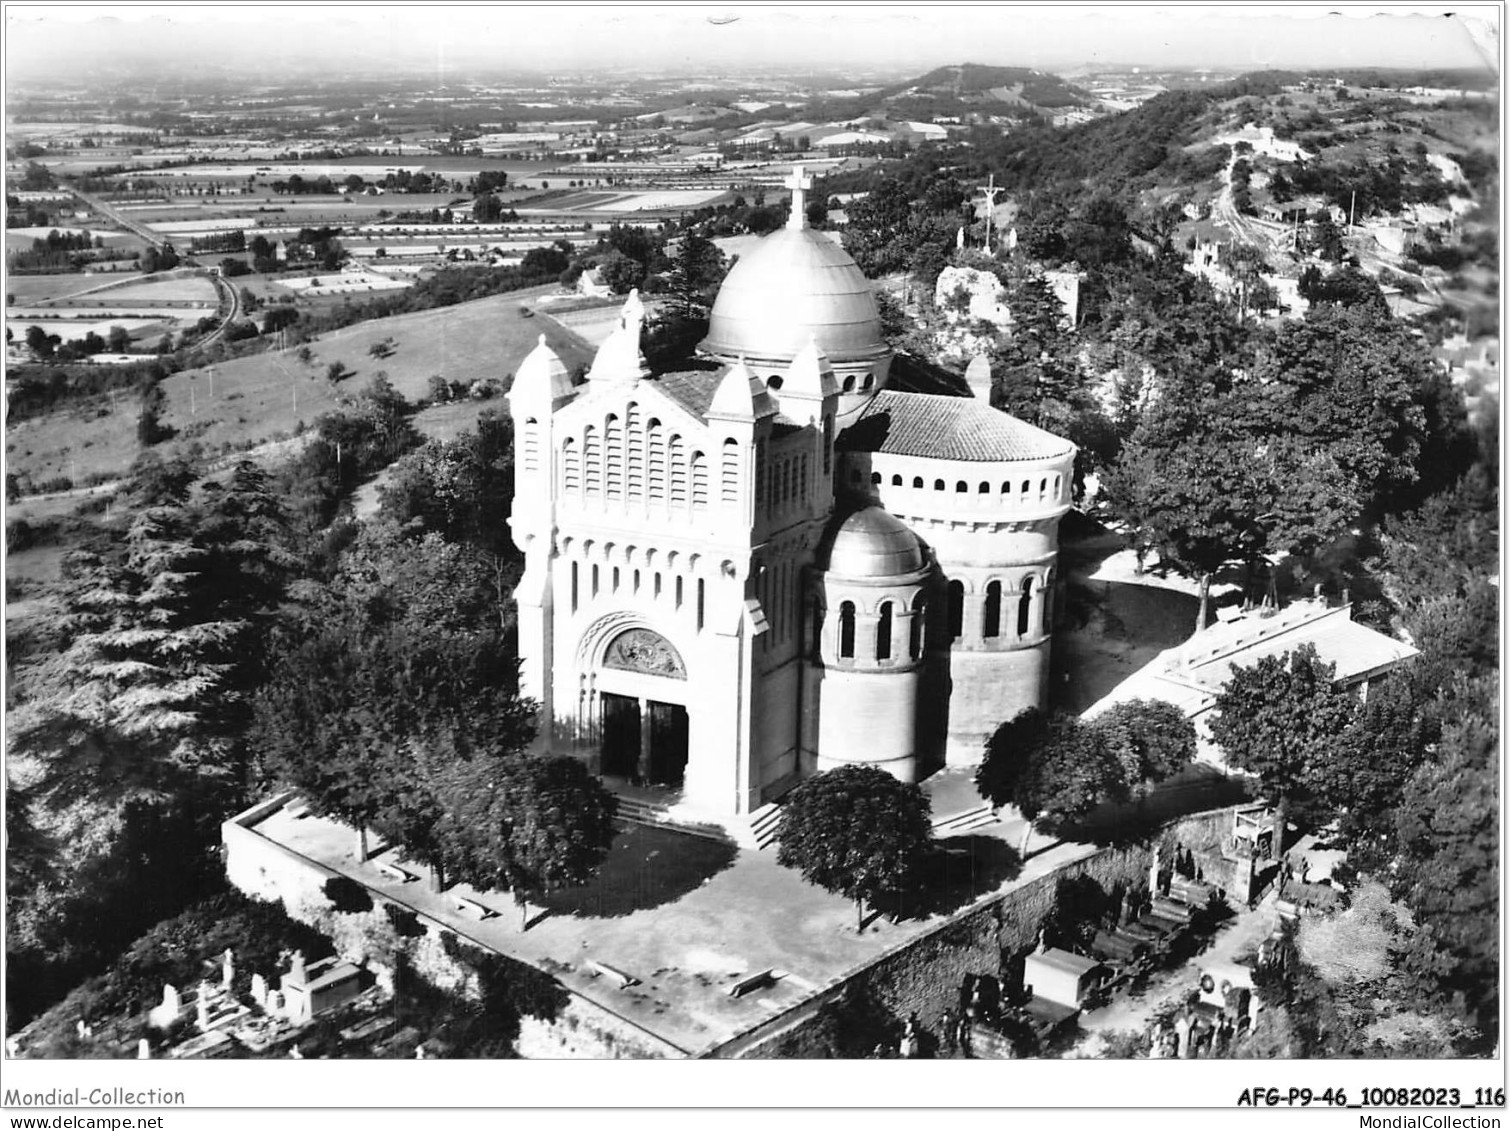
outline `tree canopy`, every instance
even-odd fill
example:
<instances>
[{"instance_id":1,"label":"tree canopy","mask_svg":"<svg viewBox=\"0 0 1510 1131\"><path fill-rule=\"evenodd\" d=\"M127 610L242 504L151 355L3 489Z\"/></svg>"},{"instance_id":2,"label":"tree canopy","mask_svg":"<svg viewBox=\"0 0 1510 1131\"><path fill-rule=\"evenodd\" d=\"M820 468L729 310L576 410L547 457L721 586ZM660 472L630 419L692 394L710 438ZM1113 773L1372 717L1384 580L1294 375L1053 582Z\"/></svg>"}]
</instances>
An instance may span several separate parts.
<instances>
[{"instance_id":1,"label":"tree canopy","mask_svg":"<svg viewBox=\"0 0 1510 1131\"><path fill-rule=\"evenodd\" d=\"M853 900L863 930L863 906L883 897L900 894L915 880L931 842L930 803L917 785L903 783L875 766L842 766L803 781L784 800L778 837L778 863L798 870L810 882Z\"/></svg>"},{"instance_id":2,"label":"tree canopy","mask_svg":"<svg viewBox=\"0 0 1510 1131\"><path fill-rule=\"evenodd\" d=\"M1307 827L1324 818L1332 801L1318 791L1322 767L1331 757L1338 740L1356 718L1359 707L1356 693L1335 686L1335 666L1321 661L1313 645L1306 644L1280 656L1263 657L1253 665L1235 668L1216 700L1210 724L1211 733L1233 766L1256 774L1264 791L1272 796L1285 818Z\"/></svg>"}]
</instances>

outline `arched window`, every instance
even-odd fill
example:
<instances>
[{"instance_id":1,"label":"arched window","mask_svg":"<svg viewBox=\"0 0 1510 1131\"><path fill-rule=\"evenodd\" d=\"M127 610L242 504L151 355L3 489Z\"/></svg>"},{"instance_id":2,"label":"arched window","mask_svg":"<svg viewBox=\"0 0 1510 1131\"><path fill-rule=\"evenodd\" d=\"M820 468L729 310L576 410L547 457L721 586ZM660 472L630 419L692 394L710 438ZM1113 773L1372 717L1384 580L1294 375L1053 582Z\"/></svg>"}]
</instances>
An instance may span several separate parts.
<instances>
[{"instance_id":1,"label":"arched window","mask_svg":"<svg viewBox=\"0 0 1510 1131\"><path fill-rule=\"evenodd\" d=\"M925 646L925 625L927 609L924 595L920 592L914 599L912 605L912 616L909 635L909 657L915 661L921 657Z\"/></svg>"},{"instance_id":2,"label":"arched window","mask_svg":"<svg viewBox=\"0 0 1510 1131\"><path fill-rule=\"evenodd\" d=\"M874 386L875 378L873 374L867 374L863 382L862 389L867 390L871 389Z\"/></svg>"},{"instance_id":3,"label":"arched window","mask_svg":"<svg viewBox=\"0 0 1510 1131\"><path fill-rule=\"evenodd\" d=\"M1051 569L1045 577L1042 593L1043 619L1043 632L1048 635L1052 630L1052 607L1054 595L1053 578L1053 572Z\"/></svg>"},{"instance_id":4,"label":"arched window","mask_svg":"<svg viewBox=\"0 0 1510 1131\"><path fill-rule=\"evenodd\" d=\"M523 471L532 472L538 470L539 460L539 432L538 421L532 417L525 420L523 452Z\"/></svg>"},{"instance_id":5,"label":"arched window","mask_svg":"<svg viewBox=\"0 0 1510 1131\"><path fill-rule=\"evenodd\" d=\"M852 602L844 601L840 607L839 640L839 656L846 659L853 658L855 641L855 622L856 618L855 607Z\"/></svg>"},{"instance_id":6,"label":"arched window","mask_svg":"<svg viewBox=\"0 0 1510 1131\"><path fill-rule=\"evenodd\" d=\"M978 490L978 494L985 495L990 493L990 483L983 481L979 485Z\"/></svg>"},{"instance_id":7,"label":"arched window","mask_svg":"<svg viewBox=\"0 0 1510 1131\"><path fill-rule=\"evenodd\" d=\"M662 574L658 571L653 574L653 598L659 599L662 592Z\"/></svg>"},{"instance_id":8,"label":"arched window","mask_svg":"<svg viewBox=\"0 0 1510 1131\"><path fill-rule=\"evenodd\" d=\"M617 592L620 585L620 568L616 566L612 568L612 592Z\"/></svg>"},{"instance_id":9,"label":"arched window","mask_svg":"<svg viewBox=\"0 0 1510 1131\"><path fill-rule=\"evenodd\" d=\"M691 458L692 502L694 509L706 509L709 501L708 462L704 453L700 451L694 451Z\"/></svg>"},{"instance_id":10,"label":"arched window","mask_svg":"<svg viewBox=\"0 0 1510 1131\"><path fill-rule=\"evenodd\" d=\"M913 489L923 489L925 486L925 480L921 477L914 477L912 484Z\"/></svg>"},{"instance_id":11,"label":"arched window","mask_svg":"<svg viewBox=\"0 0 1510 1131\"><path fill-rule=\"evenodd\" d=\"M961 581L951 581L948 587L948 614L947 629L951 640L957 640L962 636L963 624L964 588Z\"/></svg>"},{"instance_id":12,"label":"arched window","mask_svg":"<svg viewBox=\"0 0 1510 1131\"><path fill-rule=\"evenodd\" d=\"M705 616L705 580L699 577L697 584L696 626L699 632L704 628Z\"/></svg>"},{"instance_id":13,"label":"arched window","mask_svg":"<svg viewBox=\"0 0 1510 1131\"><path fill-rule=\"evenodd\" d=\"M606 418L605 437L605 494L607 498L617 500L623 498L624 465L623 450L623 440L624 436L622 424L616 415L611 414Z\"/></svg>"},{"instance_id":14,"label":"arched window","mask_svg":"<svg viewBox=\"0 0 1510 1131\"><path fill-rule=\"evenodd\" d=\"M641 583L641 571L635 568L632 573L632 592L638 594Z\"/></svg>"},{"instance_id":15,"label":"arched window","mask_svg":"<svg viewBox=\"0 0 1510 1131\"><path fill-rule=\"evenodd\" d=\"M873 472L871 476L871 481L872 485L880 485L882 482L882 475L878 472Z\"/></svg>"},{"instance_id":16,"label":"arched window","mask_svg":"<svg viewBox=\"0 0 1510 1131\"><path fill-rule=\"evenodd\" d=\"M855 377L852 375L846 377L843 383L842 391L846 393L854 392L855 386Z\"/></svg>"},{"instance_id":17,"label":"arched window","mask_svg":"<svg viewBox=\"0 0 1510 1131\"><path fill-rule=\"evenodd\" d=\"M968 493L968 484L964 481L957 481L956 487L955 489L956 493Z\"/></svg>"},{"instance_id":18,"label":"arched window","mask_svg":"<svg viewBox=\"0 0 1510 1131\"><path fill-rule=\"evenodd\" d=\"M645 429L642 411L638 404L631 403L627 406L625 463L627 478L626 497L630 499L644 499L646 494L646 472Z\"/></svg>"},{"instance_id":19,"label":"arched window","mask_svg":"<svg viewBox=\"0 0 1510 1131\"><path fill-rule=\"evenodd\" d=\"M598 494L602 488L602 452L601 439L597 431L591 424L584 429L584 448L585 462L584 489L587 494Z\"/></svg>"},{"instance_id":20,"label":"arched window","mask_svg":"<svg viewBox=\"0 0 1510 1131\"><path fill-rule=\"evenodd\" d=\"M648 471L648 498L652 501L663 501L667 498L665 437L661 422L656 418L651 418L647 425Z\"/></svg>"},{"instance_id":21,"label":"arched window","mask_svg":"<svg viewBox=\"0 0 1510 1131\"><path fill-rule=\"evenodd\" d=\"M732 505L738 502L738 478L740 458L738 444L734 438L728 438L723 441L720 494L721 502L727 505Z\"/></svg>"},{"instance_id":22,"label":"arched window","mask_svg":"<svg viewBox=\"0 0 1510 1131\"><path fill-rule=\"evenodd\" d=\"M580 451L573 438L568 437L563 442L562 451L563 489L568 492L578 492L581 487L581 464Z\"/></svg>"},{"instance_id":23,"label":"arched window","mask_svg":"<svg viewBox=\"0 0 1510 1131\"><path fill-rule=\"evenodd\" d=\"M574 614L578 609L579 599L579 564L575 561L571 562L570 581L571 610Z\"/></svg>"},{"instance_id":24,"label":"arched window","mask_svg":"<svg viewBox=\"0 0 1510 1131\"><path fill-rule=\"evenodd\" d=\"M1025 480L1021 482L1020 494L1025 497L1029 494L1031 485L1029 481Z\"/></svg>"},{"instance_id":25,"label":"arched window","mask_svg":"<svg viewBox=\"0 0 1510 1131\"><path fill-rule=\"evenodd\" d=\"M1048 478L1043 478L1040 483L1039 492L1040 500L1044 499L1047 495L1048 483Z\"/></svg>"},{"instance_id":26,"label":"arched window","mask_svg":"<svg viewBox=\"0 0 1510 1131\"><path fill-rule=\"evenodd\" d=\"M778 374L773 374L768 379L766 385L767 389L773 391L779 391L783 385L783 378Z\"/></svg>"},{"instance_id":27,"label":"arched window","mask_svg":"<svg viewBox=\"0 0 1510 1131\"><path fill-rule=\"evenodd\" d=\"M1019 636L1026 636L1029 631L1029 624L1033 583L1033 577L1026 577L1023 581L1023 585L1019 602L1017 632Z\"/></svg>"},{"instance_id":28,"label":"arched window","mask_svg":"<svg viewBox=\"0 0 1510 1131\"><path fill-rule=\"evenodd\" d=\"M987 585L983 610L983 636L987 638L994 638L1000 636L1001 610L1001 582L993 580Z\"/></svg>"},{"instance_id":29,"label":"arched window","mask_svg":"<svg viewBox=\"0 0 1510 1131\"><path fill-rule=\"evenodd\" d=\"M669 441L668 459L669 463L670 500L673 505L685 505L687 501L687 468L684 442L679 435L672 435Z\"/></svg>"},{"instance_id":30,"label":"arched window","mask_svg":"<svg viewBox=\"0 0 1510 1131\"><path fill-rule=\"evenodd\" d=\"M904 484L903 477L899 474L894 474L891 481L891 485L897 487L902 487Z\"/></svg>"},{"instance_id":31,"label":"arched window","mask_svg":"<svg viewBox=\"0 0 1510 1131\"><path fill-rule=\"evenodd\" d=\"M815 599L810 605L811 637L811 654L816 658L821 655L822 645L822 635L824 624L824 609Z\"/></svg>"},{"instance_id":32,"label":"arched window","mask_svg":"<svg viewBox=\"0 0 1510 1131\"><path fill-rule=\"evenodd\" d=\"M877 631L875 645L875 655L878 662L889 661L892 654L892 644L891 640L893 616L892 604L889 600L881 604L878 615Z\"/></svg>"},{"instance_id":33,"label":"arched window","mask_svg":"<svg viewBox=\"0 0 1510 1131\"><path fill-rule=\"evenodd\" d=\"M934 482L934 490L938 491L942 491L946 490L946 485L944 480L940 479L936 479Z\"/></svg>"},{"instance_id":34,"label":"arched window","mask_svg":"<svg viewBox=\"0 0 1510 1131\"><path fill-rule=\"evenodd\" d=\"M1001 485L1000 492L1002 495L1006 495L1010 493L1011 483L1004 481Z\"/></svg>"},{"instance_id":35,"label":"arched window","mask_svg":"<svg viewBox=\"0 0 1510 1131\"><path fill-rule=\"evenodd\" d=\"M599 567L596 563L591 566L591 588L592 596L596 597L599 591Z\"/></svg>"},{"instance_id":36,"label":"arched window","mask_svg":"<svg viewBox=\"0 0 1510 1131\"><path fill-rule=\"evenodd\" d=\"M1054 480L1054 494L1056 499L1061 497L1062 487L1062 475L1055 475Z\"/></svg>"},{"instance_id":37,"label":"arched window","mask_svg":"<svg viewBox=\"0 0 1510 1131\"><path fill-rule=\"evenodd\" d=\"M683 601L683 578L680 574L676 574L674 582L674 605L678 610L682 607Z\"/></svg>"}]
</instances>

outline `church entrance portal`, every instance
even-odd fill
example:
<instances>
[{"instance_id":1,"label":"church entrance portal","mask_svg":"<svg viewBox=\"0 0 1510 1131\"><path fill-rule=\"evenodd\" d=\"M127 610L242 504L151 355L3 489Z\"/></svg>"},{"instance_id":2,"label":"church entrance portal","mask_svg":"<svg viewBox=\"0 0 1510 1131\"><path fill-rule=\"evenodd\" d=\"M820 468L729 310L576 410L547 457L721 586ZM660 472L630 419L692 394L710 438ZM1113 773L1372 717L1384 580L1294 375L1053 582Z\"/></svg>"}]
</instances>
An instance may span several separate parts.
<instances>
[{"instance_id":1,"label":"church entrance portal","mask_svg":"<svg viewBox=\"0 0 1510 1131\"><path fill-rule=\"evenodd\" d=\"M681 787L688 760L688 715L685 702L687 671L680 654L665 638L647 628L633 627L620 632L608 642L598 666L599 692L598 725L601 773L607 777L622 778L632 783L668 787Z\"/></svg>"},{"instance_id":2,"label":"church entrance portal","mask_svg":"<svg viewBox=\"0 0 1510 1131\"><path fill-rule=\"evenodd\" d=\"M635 783L674 787L681 786L688 758L688 718L685 706L605 692L601 697L601 772L606 776L623 778Z\"/></svg>"}]
</instances>

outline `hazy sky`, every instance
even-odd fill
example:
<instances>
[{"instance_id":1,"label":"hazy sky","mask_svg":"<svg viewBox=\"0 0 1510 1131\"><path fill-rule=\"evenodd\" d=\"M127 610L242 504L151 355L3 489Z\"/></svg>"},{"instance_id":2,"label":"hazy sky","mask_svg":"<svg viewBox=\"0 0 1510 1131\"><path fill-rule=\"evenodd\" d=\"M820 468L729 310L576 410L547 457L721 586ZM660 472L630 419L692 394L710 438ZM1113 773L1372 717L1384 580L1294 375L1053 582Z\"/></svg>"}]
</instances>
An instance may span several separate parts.
<instances>
[{"instance_id":1,"label":"hazy sky","mask_svg":"<svg viewBox=\"0 0 1510 1131\"><path fill-rule=\"evenodd\" d=\"M274 58L290 64L323 61L344 70L391 68L437 75L482 64L561 71L610 65L706 69L789 65L795 68L917 69L952 61L1062 69L1098 62L1230 67L1419 66L1498 66L1498 8L1482 5L1160 5L856 4L769 5L669 4L364 4L6 5L7 70L21 81L49 73L87 76L97 64L155 57L166 72L182 59L198 71L213 65L255 71Z\"/></svg>"}]
</instances>

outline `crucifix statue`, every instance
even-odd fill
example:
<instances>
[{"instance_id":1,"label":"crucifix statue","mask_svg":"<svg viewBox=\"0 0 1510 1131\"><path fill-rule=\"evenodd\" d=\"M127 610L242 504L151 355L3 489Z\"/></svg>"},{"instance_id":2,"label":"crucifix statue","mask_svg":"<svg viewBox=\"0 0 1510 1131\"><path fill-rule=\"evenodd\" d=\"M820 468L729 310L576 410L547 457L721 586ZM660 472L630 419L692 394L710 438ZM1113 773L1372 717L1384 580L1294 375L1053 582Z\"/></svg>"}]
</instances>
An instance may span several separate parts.
<instances>
[{"instance_id":1,"label":"crucifix statue","mask_svg":"<svg viewBox=\"0 0 1510 1131\"><path fill-rule=\"evenodd\" d=\"M786 226L792 230L801 230L807 227L805 192L813 186L812 178L804 172L804 167L800 164L794 164L791 176L784 185L792 190L790 214Z\"/></svg>"}]
</instances>

